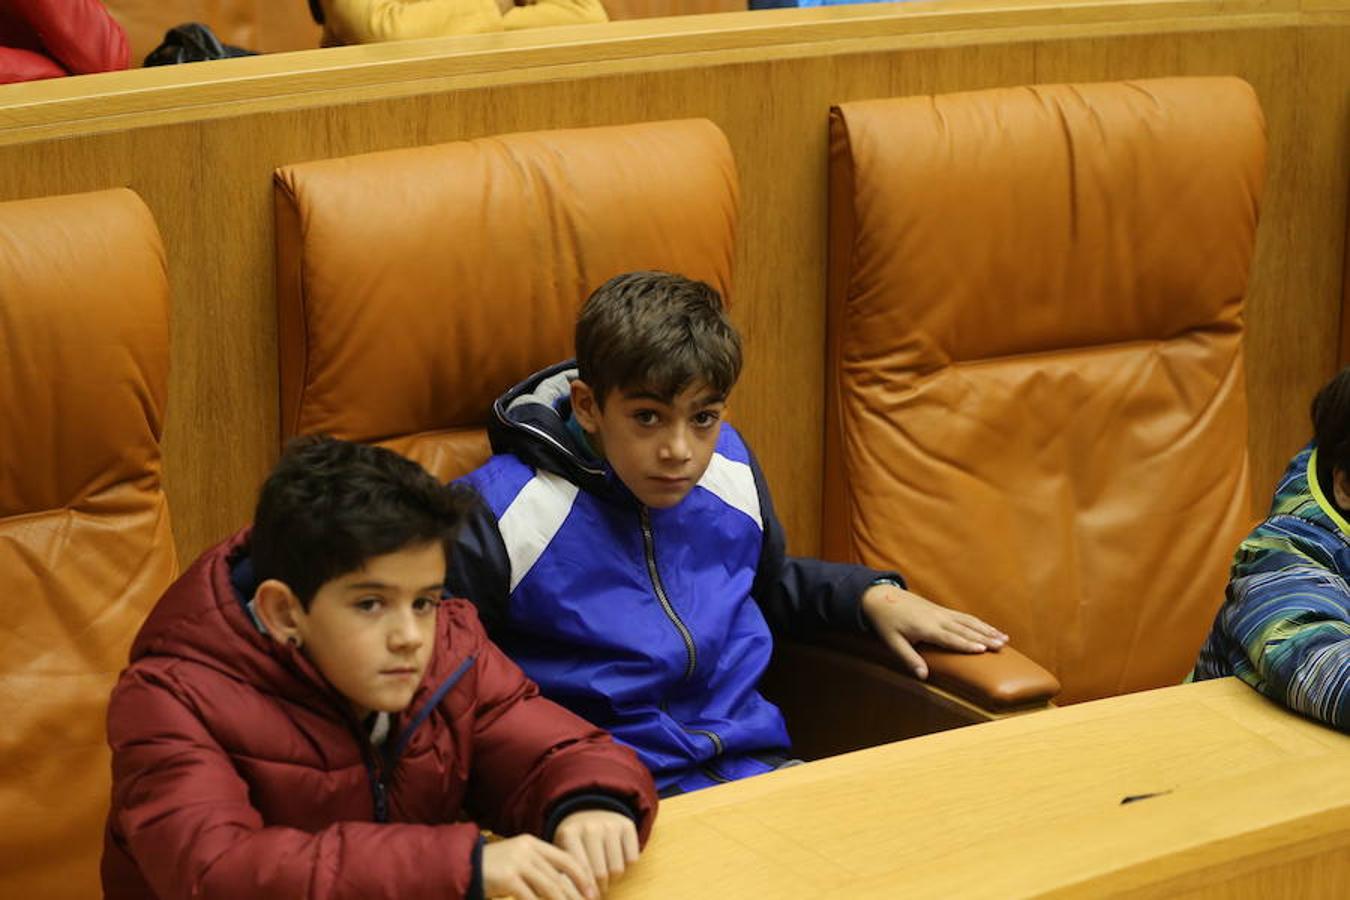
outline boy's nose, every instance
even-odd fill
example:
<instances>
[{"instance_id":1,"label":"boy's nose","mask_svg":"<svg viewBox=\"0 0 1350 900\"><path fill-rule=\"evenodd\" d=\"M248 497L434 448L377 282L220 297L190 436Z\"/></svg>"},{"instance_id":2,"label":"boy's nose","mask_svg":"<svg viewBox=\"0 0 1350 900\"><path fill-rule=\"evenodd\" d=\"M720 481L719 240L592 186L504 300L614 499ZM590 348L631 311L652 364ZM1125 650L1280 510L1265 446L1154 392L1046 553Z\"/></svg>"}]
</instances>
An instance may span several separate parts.
<instances>
[{"instance_id":1,"label":"boy's nose","mask_svg":"<svg viewBox=\"0 0 1350 900\"><path fill-rule=\"evenodd\" d=\"M679 429L674 432L662 447L662 457L668 460L682 462L687 461L691 455L690 445L687 436L683 430Z\"/></svg>"},{"instance_id":2,"label":"boy's nose","mask_svg":"<svg viewBox=\"0 0 1350 900\"><path fill-rule=\"evenodd\" d=\"M423 641L422 633L414 616L410 613L398 617L390 631L388 641L390 649L409 650L419 648Z\"/></svg>"}]
</instances>

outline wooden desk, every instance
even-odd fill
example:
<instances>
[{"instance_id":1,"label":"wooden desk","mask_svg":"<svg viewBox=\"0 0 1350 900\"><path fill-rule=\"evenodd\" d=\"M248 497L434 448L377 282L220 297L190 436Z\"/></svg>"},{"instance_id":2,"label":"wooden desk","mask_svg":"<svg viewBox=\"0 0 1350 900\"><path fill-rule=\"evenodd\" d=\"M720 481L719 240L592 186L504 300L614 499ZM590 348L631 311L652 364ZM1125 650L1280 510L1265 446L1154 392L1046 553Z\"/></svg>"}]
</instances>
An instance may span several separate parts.
<instances>
[{"instance_id":1,"label":"wooden desk","mask_svg":"<svg viewBox=\"0 0 1350 900\"><path fill-rule=\"evenodd\" d=\"M862 751L673 799L663 804L652 840L639 865L608 895L613 900L747 898L1013 897L1030 895L1137 896L1350 897L1350 737L1292 715L1232 678L1130 695L988 723ZM1124 796L1166 792L1122 806Z\"/></svg>"}]
</instances>

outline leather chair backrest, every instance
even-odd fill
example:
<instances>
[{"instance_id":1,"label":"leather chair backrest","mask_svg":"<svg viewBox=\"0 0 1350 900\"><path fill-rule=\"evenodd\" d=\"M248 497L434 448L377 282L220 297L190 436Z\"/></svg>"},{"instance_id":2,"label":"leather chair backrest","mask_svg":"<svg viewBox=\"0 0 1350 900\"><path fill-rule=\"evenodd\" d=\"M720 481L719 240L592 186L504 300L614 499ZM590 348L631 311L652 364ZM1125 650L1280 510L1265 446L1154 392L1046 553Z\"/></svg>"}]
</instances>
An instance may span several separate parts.
<instances>
[{"instance_id":1,"label":"leather chair backrest","mask_svg":"<svg viewBox=\"0 0 1350 900\"><path fill-rule=\"evenodd\" d=\"M381 443L415 459L444 480L462 474L487 459L486 425L493 401L501 392L541 367L571 356L575 312L591 291L613 275L637 269L663 269L707 281L729 295L737 211L737 183L730 148L720 130L704 119L519 134L294 165L279 171L275 182L282 437L321 432L349 440Z\"/></svg>"},{"instance_id":2,"label":"leather chair backrest","mask_svg":"<svg viewBox=\"0 0 1350 900\"><path fill-rule=\"evenodd\" d=\"M6 620L0 638L0 897L86 898L100 895L98 868L111 785L104 719L108 696L143 618L176 573L175 551L161 478L160 440L167 392L169 303L164 253L152 215L136 195L124 190L0 203L0 590Z\"/></svg>"},{"instance_id":3,"label":"leather chair backrest","mask_svg":"<svg viewBox=\"0 0 1350 900\"><path fill-rule=\"evenodd\" d=\"M1229 561L1250 517L1242 312L1264 177L1265 125L1253 90L1237 78L1196 78L1016 88L845 104L832 111L824 537L827 556L897 566L929 598L976 613L1009 632L1016 646L1060 677L1063 703L1174 683L1185 677L1223 596Z\"/></svg>"}]
</instances>

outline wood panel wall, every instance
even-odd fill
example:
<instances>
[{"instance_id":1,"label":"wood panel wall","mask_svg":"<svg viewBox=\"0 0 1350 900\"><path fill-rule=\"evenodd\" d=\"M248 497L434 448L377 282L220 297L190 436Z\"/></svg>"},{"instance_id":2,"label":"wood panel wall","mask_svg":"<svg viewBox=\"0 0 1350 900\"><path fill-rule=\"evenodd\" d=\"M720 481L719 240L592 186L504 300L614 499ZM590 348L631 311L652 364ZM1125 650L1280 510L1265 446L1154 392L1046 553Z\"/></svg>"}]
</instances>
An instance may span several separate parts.
<instances>
[{"instance_id":1,"label":"wood panel wall","mask_svg":"<svg viewBox=\"0 0 1350 900\"><path fill-rule=\"evenodd\" d=\"M174 298L172 380L165 446L167 485L183 561L248 520L256 487L278 453L271 172L285 163L516 131L704 116L726 131L737 158L743 202L733 313L747 340L747 368L731 412L760 454L796 552L814 553L819 543L825 258L827 115L830 104L859 99L1039 83L1237 73L1257 88L1270 128L1269 178L1249 296L1248 373L1256 509L1263 509L1274 479L1307 433L1306 402L1338 363L1350 153L1350 0L1099 2L1032 0L1020 3L953 2L743 13L309 52L0 88L0 200L129 185L149 203L165 236Z\"/></svg>"}]
</instances>

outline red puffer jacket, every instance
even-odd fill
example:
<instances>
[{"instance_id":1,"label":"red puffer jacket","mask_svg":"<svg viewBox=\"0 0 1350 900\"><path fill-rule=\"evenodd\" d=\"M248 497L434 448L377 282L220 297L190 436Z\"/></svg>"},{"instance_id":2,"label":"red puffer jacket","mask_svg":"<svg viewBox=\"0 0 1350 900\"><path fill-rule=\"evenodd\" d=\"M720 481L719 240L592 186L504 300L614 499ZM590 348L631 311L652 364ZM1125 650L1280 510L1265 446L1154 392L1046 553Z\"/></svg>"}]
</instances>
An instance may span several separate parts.
<instances>
[{"instance_id":1,"label":"red puffer jacket","mask_svg":"<svg viewBox=\"0 0 1350 900\"><path fill-rule=\"evenodd\" d=\"M123 69L129 65L129 47L125 32L106 10L100 0L10 0L0 5L0 83L7 83Z\"/></svg>"},{"instance_id":2,"label":"red puffer jacket","mask_svg":"<svg viewBox=\"0 0 1350 900\"><path fill-rule=\"evenodd\" d=\"M589 724L538 695L536 687L486 638L470 603L450 600L439 609L437 649L409 709L395 716L382 748L372 747L342 699L300 652L260 634L231 583L230 563L242 552L245 532L208 552L172 586L144 624L110 702L108 729L113 755L113 794L104 850L103 881L106 898L396 898L401 899L463 897L481 885L479 827L461 820L467 807L499 834L542 833L561 801L583 795L616 798L637 813L640 838L646 842L657 801L650 776L632 753Z\"/></svg>"}]
</instances>

